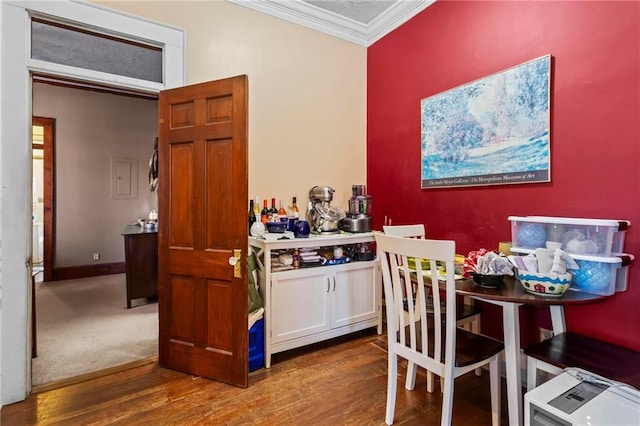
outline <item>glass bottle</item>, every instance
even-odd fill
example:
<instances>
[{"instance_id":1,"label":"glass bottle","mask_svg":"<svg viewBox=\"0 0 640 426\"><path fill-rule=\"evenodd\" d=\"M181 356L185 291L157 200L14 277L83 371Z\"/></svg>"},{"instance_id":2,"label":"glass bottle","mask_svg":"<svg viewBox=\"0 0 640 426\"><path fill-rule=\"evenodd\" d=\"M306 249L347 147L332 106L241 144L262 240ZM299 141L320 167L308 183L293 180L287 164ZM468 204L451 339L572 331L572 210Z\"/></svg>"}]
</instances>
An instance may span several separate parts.
<instances>
[{"instance_id":1,"label":"glass bottle","mask_svg":"<svg viewBox=\"0 0 640 426\"><path fill-rule=\"evenodd\" d=\"M251 226L256 222L256 216L254 212L254 199L250 200L250 201L248 213L248 229L251 230Z\"/></svg>"},{"instance_id":2,"label":"glass bottle","mask_svg":"<svg viewBox=\"0 0 640 426\"><path fill-rule=\"evenodd\" d=\"M283 205L285 200L281 199L279 201L279 207L277 213L279 218L283 218L286 217L286 211Z\"/></svg>"},{"instance_id":3,"label":"glass bottle","mask_svg":"<svg viewBox=\"0 0 640 426\"><path fill-rule=\"evenodd\" d=\"M261 211L259 205L259 198L257 195L255 198L254 205L253 209L254 215L258 217L259 220L261 213Z\"/></svg>"},{"instance_id":4,"label":"glass bottle","mask_svg":"<svg viewBox=\"0 0 640 426\"><path fill-rule=\"evenodd\" d=\"M297 206L297 200L295 196L294 196L292 200L292 204L291 209L293 216L294 219L299 219L299 210Z\"/></svg>"},{"instance_id":5,"label":"glass bottle","mask_svg":"<svg viewBox=\"0 0 640 426\"><path fill-rule=\"evenodd\" d=\"M275 198L271 198L271 207L269 210L269 222L276 222L277 220L278 214L278 210L276 206Z\"/></svg>"},{"instance_id":6,"label":"glass bottle","mask_svg":"<svg viewBox=\"0 0 640 426\"><path fill-rule=\"evenodd\" d=\"M267 206L267 199L264 199L263 204L263 208L261 212L261 222L264 224L268 222L269 221L268 216L269 218L269 209Z\"/></svg>"},{"instance_id":7,"label":"glass bottle","mask_svg":"<svg viewBox=\"0 0 640 426\"><path fill-rule=\"evenodd\" d=\"M295 248L293 254L293 265L295 269L301 268L300 267L300 258L299 249Z\"/></svg>"}]
</instances>

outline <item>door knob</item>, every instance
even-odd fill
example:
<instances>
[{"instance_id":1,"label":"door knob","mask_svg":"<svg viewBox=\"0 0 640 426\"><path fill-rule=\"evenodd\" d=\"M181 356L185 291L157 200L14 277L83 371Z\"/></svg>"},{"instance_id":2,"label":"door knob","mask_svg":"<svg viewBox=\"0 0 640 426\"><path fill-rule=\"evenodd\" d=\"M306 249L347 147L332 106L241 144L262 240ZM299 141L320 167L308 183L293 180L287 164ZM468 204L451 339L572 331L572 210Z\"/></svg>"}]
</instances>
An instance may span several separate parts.
<instances>
[{"instance_id":1,"label":"door knob","mask_svg":"<svg viewBox=\"0 0 640 426\"><path fill-rule=\"evenodd\" d=\"M234 267L234 277L237 278L242 278L241 271L241 263L239 262L241 258L241 250L239 249L234 249L234 256L230 257L228 261L230 265Z\"/></svg>"}]
</instances>

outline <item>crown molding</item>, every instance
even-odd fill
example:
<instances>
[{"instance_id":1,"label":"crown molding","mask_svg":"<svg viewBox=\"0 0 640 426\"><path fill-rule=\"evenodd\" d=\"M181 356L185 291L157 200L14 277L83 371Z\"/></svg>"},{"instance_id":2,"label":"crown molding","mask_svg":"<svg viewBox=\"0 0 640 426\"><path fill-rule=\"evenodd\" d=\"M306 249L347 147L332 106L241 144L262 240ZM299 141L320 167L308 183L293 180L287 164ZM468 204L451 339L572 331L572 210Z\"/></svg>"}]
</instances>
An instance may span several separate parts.
<instances>
[{"instance_id":1,"label":"crown molding","mask_svg":"<svg viewBox=\"0 0 640 426\"><path fill-rule=\"evenodd\" d=\"M363 46L368 47L398 27L435 2L435 0L398 0L368 24L365 24L318 7L300 0L226 0L226 1L286 20L345 40Z\"/></svg>"}]
</instances>

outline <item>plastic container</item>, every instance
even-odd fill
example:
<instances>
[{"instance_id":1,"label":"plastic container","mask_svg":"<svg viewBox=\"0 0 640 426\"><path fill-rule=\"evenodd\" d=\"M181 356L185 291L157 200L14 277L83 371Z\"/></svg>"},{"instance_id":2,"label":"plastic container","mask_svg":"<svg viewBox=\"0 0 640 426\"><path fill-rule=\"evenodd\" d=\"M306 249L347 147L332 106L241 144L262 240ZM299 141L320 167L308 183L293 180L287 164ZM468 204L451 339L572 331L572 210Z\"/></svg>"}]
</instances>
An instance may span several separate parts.
<instances>
[{"instance_id":1,"label":"plastic container","mask_svg":"<svg viewBox=\"0 0 640 426\"><path fill-rule=\"evenodd\" d=\"M609 257L587 256L570 254L579 266L579 270L570 270L573 276L569 290L581 291L601 295L608 296L618 292L626 291L628 279L628 267L634 259L634 255L622 253L614 256ZM521 255L534 253L534 249L517 248L512 248L512 253Z\"/></svg>"},{"instance_id":2,"label":"plastic container","mask_svg":"<svg viewBox=\"0 0 640 426\"><path fill-rule=\"evenodd\" d=\"M249 355L248 353L249 371L251 372L263 367L265 365L264 348L264 319L259 319L249 330L249 337L248 341Z\"/></svg>"},{"instance_id":3,"label":"plastic container","mask_svg":"<svg viewBox=\"0 0 640 426\"><path fill-rule=\"evenodd\" d=\"M572 254L605 257L610 257L623 252L625 232L630 225L630 221L622 220L588 219L559 217L529 216L522 217L510 216L512 235L512 246L517 248L532 249L546 247L547 245L554 246L560 243L563 251Z\"/></svg>"}]
</instances>

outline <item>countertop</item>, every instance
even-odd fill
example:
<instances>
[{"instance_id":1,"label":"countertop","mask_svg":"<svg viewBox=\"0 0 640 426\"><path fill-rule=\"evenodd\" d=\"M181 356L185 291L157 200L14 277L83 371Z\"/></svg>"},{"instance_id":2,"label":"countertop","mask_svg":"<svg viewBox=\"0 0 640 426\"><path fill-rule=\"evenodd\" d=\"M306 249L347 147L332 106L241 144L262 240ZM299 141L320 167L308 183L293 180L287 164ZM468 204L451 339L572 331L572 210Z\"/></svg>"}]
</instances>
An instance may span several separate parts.
<instances>
[{"instance_id":1,"label":"countertop","mask_svg":"<svg viewBox=\"0 0 640 426\"><path fill-rule=\"evenodd\" d=\"M143 234L147 234L158 233L157 226L151 229L147 229L140 226L136 224L137 225L127 225L121 235L125 236L128 235Z\"/></svg>"}]
</instances>

